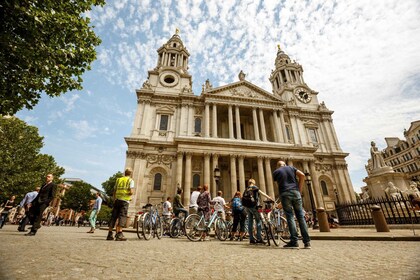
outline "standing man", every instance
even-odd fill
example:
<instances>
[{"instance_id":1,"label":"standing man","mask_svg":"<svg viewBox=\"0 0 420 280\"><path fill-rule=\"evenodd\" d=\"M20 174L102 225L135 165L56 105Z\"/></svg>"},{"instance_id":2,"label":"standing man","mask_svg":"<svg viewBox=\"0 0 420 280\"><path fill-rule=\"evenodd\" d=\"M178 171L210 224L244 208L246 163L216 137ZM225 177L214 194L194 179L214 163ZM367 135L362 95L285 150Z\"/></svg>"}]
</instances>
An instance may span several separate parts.
<instances>
[{"instance_id":1,"label":"standing man","mask_svg":"<svg viewBox=\"0 0 420 280\"><path fill-rule=\"evenodd\" d=\"M94 232L96 228L96 220L101 208L102 202L104 200L102 200L100 192L97 192L96 195L96 199L94 203L92 211L90 215L89 220L91 227L90 231L86 232L89 233L94 233Z\"/></svg>"},{"instance_id":2,"label":"standing man","mask_svg":"<svg viewBox=\"0 0 420 280\"><path fill-rule=\"evenodd\" d=\"M50 203L53 199L56 192L56 186L53 182L53 174L48 174L46 177L46 181L44 185L40 189L38 194L33 201L28 213L29 220L32 225L31 231L24 235L28 236L32 236L36 235L37 231L41 226L41 222L44 210L48 207Z\"/></svg>"},{"instance_id":3,"label":"standing man","mask_svg":"<svg viewBox=\"0 0 420 280\"><path fill-rule=\"evenodd\" d=\"M225 210L224 208L226 205L225 199L222 196L222 191L218 191L217 194L217 196L210 202L214 203L214 211L220 212L221 214L222 219L225 221Z\"/></svg>"},{"instance_id":4,"label":"standing man","mask_svg":"<svg viewBox=\"0 0 420 280\"><path fill-rule=\"evenodd\" d=\"M273 173L273 179L277 181L283 209L286 213L286 217L291 237L290 242L283 246L283 248L292 249L299 249L298 238L294 216L295 214L298 221L304 244L305 249L311 249L310 240L302 206L302 201L301 194L305 176L303 172L292 166L286 166L285 162L280 160L277 164L277 168ZM298 178L298 183L296 180L296 175Z\"/></svg>"},{"instance_id":5,"label":"standing man","mask_svg":"<svg viewBox=\"0 0 420 280\"><path fill-rule=\"evenodd\" d=\"M29 221L29 209L31 208L32 204L32 203L38 194L40 189L40 187L35 187L37 188L33 191L27 193L24 198L19 204L19 207L24 208L25 212L25 216L23 217L19 223L18 230L18 231L23 232L25 231L25 228L27 224Z\"/></svg>"},{"instance_id":6,"label":"standing man","mask_svg":"<svg viewBox=\"0 0 420 280\"><path fill-rule=\"evenodd\" d=\"M113 233L113 229L115 225L116 228L115 241L127 241L122 232L124 227L126 223L128 211L129 204L131 197L134 193L134 181L130 178L132 174L132 170L129 168L127 168L124 173L124 177L118 178L114 187L114 192L113 196L114 200L114 205L112 211L112 216L110 222L108 235L106 240L114 240ZM115 224L118 218L118 225Z\"/></svg>"},{"instance_id":7,"label":"standing man","mask_svg":"<svg viewBox=\"0 0 420 280\"><path fill-rule=\"evenodd\" d=\"M198 206L197 201L199 194L200 196L201 190L201 186L197 186L196 190L191 193L189 209L189 214L196 214L198 210Z\"/></svg>"}]
</instances>

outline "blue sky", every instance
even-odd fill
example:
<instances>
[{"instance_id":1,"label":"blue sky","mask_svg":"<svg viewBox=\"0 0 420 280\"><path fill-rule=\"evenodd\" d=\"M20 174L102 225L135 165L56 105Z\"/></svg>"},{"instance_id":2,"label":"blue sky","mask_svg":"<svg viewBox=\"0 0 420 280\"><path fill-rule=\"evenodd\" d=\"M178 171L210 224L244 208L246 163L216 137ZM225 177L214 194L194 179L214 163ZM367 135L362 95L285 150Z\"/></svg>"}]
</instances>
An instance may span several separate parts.
<instances>
[{"instance_id":1,"label":"blue sky","mask_svg":"<svg viewBox=\"0 0 420 280\"><path fill-rule=\"evenodd\" d=\"M97 187L116 172L124 169L126 145L123 137L130 136L136 108L136 91L147 78L147 71L154 68L157 62L157 49L179 29L181 38L190 53L189 71L193 79L193 92L198 95L205 80L209 78L214 87L235 82L241 69L247 74L247 80L271 92L271 86L268 78L274 66L278 43L292 59L303 65L305 82L313 89L319 92L318 99L336 113L332 115L342 150L351 154L347 158L348 167L354 188L358 191L363 184L362 179L367 176L364 166L369 158L370 141L375 141L380 149L386 148L384 137L403 137L403 129L409 127L411 122L420 118L420 0L393 1L386 0L358 1L199 1L119 0L108 2L104 7L96 8L87 14L91 19L95 32L104 41L98 48L98 58L84 77L83 90L70 92L58 98L44 97L33 111L23 110L16 115L37 128L44 139L43 153L51 154L66 171L64 177L77 177Z\"/></svg>"}]
</instances>

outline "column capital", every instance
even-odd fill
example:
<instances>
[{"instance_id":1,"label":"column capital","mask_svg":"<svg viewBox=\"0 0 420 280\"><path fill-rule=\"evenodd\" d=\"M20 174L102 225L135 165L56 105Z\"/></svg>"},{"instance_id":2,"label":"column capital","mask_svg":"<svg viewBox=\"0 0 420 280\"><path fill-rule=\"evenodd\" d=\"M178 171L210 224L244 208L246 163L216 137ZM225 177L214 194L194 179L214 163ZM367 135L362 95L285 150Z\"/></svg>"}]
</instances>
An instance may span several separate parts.
<instances>
[{"instance_id":1,"label":"column capital","mask_svg":"<svg viewBox=\"0 0 420 280\"><path fill-rule=\"evenodd\" d=\"M205 159L210 158L211 154L212 153L206 152L204 152L204 157L207 158Z\"/></svg>"},{"instance_id":2,"label":"column capital","mask_svg":"<svg viewBox=\"0 0 420 280\"><path fill-rule=\"evenodd\" d=\"M236 158L239 156L236 154L230 154L228 155L232 158Z\"/></svg>"},{"instance_id":3,"label":"column capital","mask_svg":"<svg viewBox=\"0 0 420 280\"><path fill-rule=\"evenodd\" d=\"M211 154L213 158L219 158L220 154L216 153L213 153Z\"/></svg>"},{"instance_id":4,"label":"column capital","mask_svg":"<svg viewBox=\"0 0 420 280\"><path fill-rule=\"evenodd\" d=\"M239 160L244 160L245 156L243 155L239 155L237 156Z\"/></svg>"},{"instance_id":5,"label":"column capital","mask_svg":"<svg viewBox=\"0 0 420 280\"><path fill-rule=\"evenodd\" d=\"M184 152L182 151L177 151L177 155L178 157L182 157L184 154Z\"/></svg>"},{"instance_id":6,"label":"column capital","mask_svg":"<svg viewBox=\"0 0 420 280\"><path fill-rule=\"evenodd\" d=\"M192 152L188 152L190 151L186 152L185 153L187 159L191 159L192 157Z\"/></svg>"}]
</instances>

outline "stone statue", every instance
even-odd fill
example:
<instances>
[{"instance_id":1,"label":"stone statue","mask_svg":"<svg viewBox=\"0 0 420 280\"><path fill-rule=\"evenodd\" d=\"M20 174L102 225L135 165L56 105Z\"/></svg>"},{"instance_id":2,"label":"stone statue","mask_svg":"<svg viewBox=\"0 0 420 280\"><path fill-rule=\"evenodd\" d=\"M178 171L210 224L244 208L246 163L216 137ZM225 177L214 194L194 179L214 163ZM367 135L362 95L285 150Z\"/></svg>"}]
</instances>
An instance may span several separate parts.
<instances>
[{"instance_id":1,"label":"stone statue","mask_svg":"<svg viewBox=\"0 0 420 280\"><path fill-rule=\"evenodd\" d=\"M415 197L420 197L420 192L417 187L417 183L413 181L411 181L410 184L409 188L406 192L407 195L413 195Z\"/></svg>"},{"instance_id":2,"label":"stone statue","mask_svg":"<svg viewBox=\"0 0 420 280\"><path fill-rule=\"evenodd\" d=\"M149 79L148 79L143 83L142 88L149 89L151 89L151 85L149 81Z\"/></svg>"},{"instance_id":3,"label":"stone statue","mask_svg":"<svg viewBox=\"0 0 420 280\"><path fill-rule=\"evenodd\" d=\"M371 147L370 151L372 160L372 170L378 169L387 166L384 161L383 157L381 153L376 146L375 142L373 140L371 143Z\"/></svg>"},{"instance_id":4,"label":"stone statue","mask_svg":"<svg viewBox=\"0 0 420 280\"><path fill-rule=\"evenodd\" d=\"M245 72L244 74L242 70L241 70L238 76L239 80L242 81L245 79L246 75Z\"/></svg>"},{"instance_id":5,"label":"stone statue","mask_svg":"<svg viewBox=\"0 0 420 280\"><path fill-rule=\"evenodd\" d=\"M363 201L367 200L371 199L370 198L369 194L367 190L365 190L364 192L363 190L361 197Z\"/></svg>"},{"instance_id":6,"label":"stone statue","mask_svg":"<svg viewBox=\"0 0 420 280\"><path fill-rule=\"evenodd\" d=\"M401 198L400 190L393 184L395 183L389 182L387 187L386 187L384 191L388 194L388 196L395 199L400 198Z\"/></svg>"}]
</instances>

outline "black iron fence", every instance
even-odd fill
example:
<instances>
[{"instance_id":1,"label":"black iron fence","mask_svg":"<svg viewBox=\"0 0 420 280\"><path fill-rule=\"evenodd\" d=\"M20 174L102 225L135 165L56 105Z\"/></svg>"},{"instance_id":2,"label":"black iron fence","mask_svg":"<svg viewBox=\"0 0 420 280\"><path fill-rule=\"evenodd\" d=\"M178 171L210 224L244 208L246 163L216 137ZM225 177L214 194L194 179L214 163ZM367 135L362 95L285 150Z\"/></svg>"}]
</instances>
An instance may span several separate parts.
<instances>
[{"instance_id":1,"label":"black iron fence","mask_svg":"<svg viewBox=\"0 0 420 280\"><path fill-rule=\"evenodd\" d=\"M375 205L380 206L387 222L387 224L420 224L420 214L418 211L414 211L409 199L401 194L399 197L387 197L360 201L356 203L346 203L337 205L336 209L340 224L341 225L373 225L374 223L371 213L371 207Z\"/></svg>"}]
</instances>

